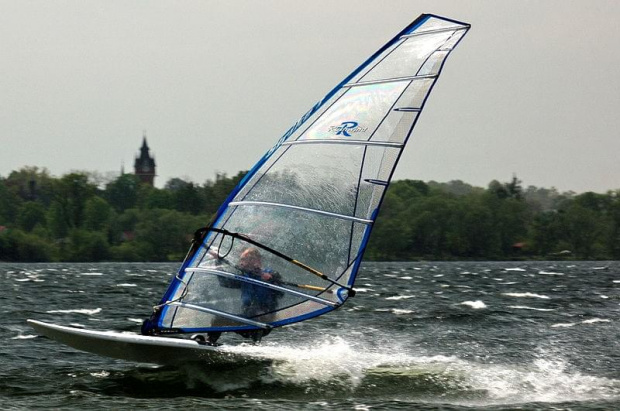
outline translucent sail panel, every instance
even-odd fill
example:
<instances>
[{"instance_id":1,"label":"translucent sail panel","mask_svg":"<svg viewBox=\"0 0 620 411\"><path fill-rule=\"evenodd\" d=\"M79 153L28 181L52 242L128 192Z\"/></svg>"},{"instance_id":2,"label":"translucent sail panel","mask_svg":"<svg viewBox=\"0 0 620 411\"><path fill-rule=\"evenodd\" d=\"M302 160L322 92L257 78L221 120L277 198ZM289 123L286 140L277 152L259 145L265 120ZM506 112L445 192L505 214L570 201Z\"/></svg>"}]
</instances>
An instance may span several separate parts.
<instances>
[{"instance_id":1,"label":"translucent sail panel","mask_svg":"<svg viewBox=\"0 0 620 411\"><path fill-rule=\"evenodd\" d=\"M317 281L304 275L304 269L244 240L220 234L213 237L219 247L213 246L191 267L185 268L183 277L162 316L162 325L166 327L179 328L225 328L254 327L281 321L285 321L289 318L278 313L309 301L316 304L306 304L305 307L312 307L312 311L296 308L300 315L308 315L314 310L333 310L341 301L332 283ZM305 272L314 278L319 279L315 275ZM300 278L308 281L298 282Z\"/></svg>"},{"instance_id":2,"label":"translucent sail panel","mask_svg":"<svg viewBox=\"0 0 620 411\"><path fill-rule=\"evenodd\" d=\"M436 16L428 15L422 24L412 30L406 34L418 33L420 34L439 30L454 29L460 29L469 28L469 25L451 20L443 18Z\"/></svg>"},{"instance_id":3,"label":"translucent sail panel","mask_svg":"<svg viewBox=\"0 0 620 411\"><path fill-rule=\"evenodd\" d=\"M408 84L408 81L355 87L349 90L324 113L311 127L307 132L300 136L299 140L316 139L331 139L368 140L386 115L391 109Z\"/></svg>"},{"instance_id":4,"label":"translucent sail panel","mask_svg":"<svg viewBox=\"0 0 620 411\"><path fill-rule=\"evenodd\" d=\"M300 207L312 211L330 213L333 218L348 218L354 221L370 223L374 220L373 214L377 207L400 152L401 147L346 144L299 144L280 149L286 153L277 156L278 161L265 168L264 172L256 173L239 194L233 199L231 204L241 204L264 203ZM409 122L407 129L412 126Z\"/></svg>"},{"instance_id":5,"label":"translucent sail panel","mask_svg":"<svg viewBox=\"0 0 620 411\"><path fill-rule=\"evenodd\" d=\"M332 100L329 108L307 128L293 137L298 141L313 140L383 141L396 142L404 142L417 116L422 107L435 79L431 77L411 80L352 87ZM437 69L444 59L440 59L433 65L429 65L429 70Z\"/></svg>"},{"instance_id":6,"label":"translucent sail panel","mask_svg":"<svg viewBox=\"0 0 620 411\"><path fill-rule=\"evenodd\" d=\"M415 76L438 74L438 71L423 70L428 60L436 52L442 50L447 51L452 50L470 26L433 17L428 17L423 24L404 34L395 43L376 58L353 79L350 83L360 83Z\"/></svg>"},{"instance_id":7,"label":"translucent sail panel","mask_svg":"<svg viewBox=\"0 0 620 411\"><path fill-rule=\"evenodd\" d=\"M352 241L352 232L357 225L367 226L367 224L316 212L312 210L293 208L276 204L262 204L258 205L242 203L231 207L221 221L222 226L232 232L241 233L265 246L278 251L324 274L334 280L343 274L350 264L350 257L358 254L360 243ZM289 270L287 266L281 266L282 262L276 259L269 262L290 281L325 287L331 284L307 271ZM196 260L192 265L199 264Z\"/></svg>"},{"instance_id":8,"label":"translucent sail panel","mask_svg":"<svg viewBox=\"0 0 620 411\"><path fill-rule=\"evenodd\" d=\"M308 145L290 146L284 155L271 167L264 173L256 175L254 179L247 184L247 189L232 201L255 201L276 203L303 207L348 216L354 216L355 201L361 166L364 156L365 146L333 145Z\"/></svg>"},{"instance_id":9,"label":"translucent sail panel","mask_svg":"<svg viewBox=\"0 0 620 411\"><path fill-rule=\"evenodd\" d=\"M380 63L364 76L359 79L359 82L364 82L381 80L394 78L416 76L420 68L428 58L432 54L443 46L453 34L452 32L440 32L421 36L409 38L405 41Z\"/></svg>"}]
</instances>

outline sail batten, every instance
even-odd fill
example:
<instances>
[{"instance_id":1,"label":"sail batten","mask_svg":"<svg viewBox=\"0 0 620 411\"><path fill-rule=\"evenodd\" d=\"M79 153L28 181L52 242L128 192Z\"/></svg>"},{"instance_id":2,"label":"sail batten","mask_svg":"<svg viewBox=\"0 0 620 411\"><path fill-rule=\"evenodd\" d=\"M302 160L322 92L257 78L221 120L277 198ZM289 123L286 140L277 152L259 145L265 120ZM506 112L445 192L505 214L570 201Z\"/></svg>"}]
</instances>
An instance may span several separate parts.
<instances>
[{"instance_id":1,"label":"sail batten","mask_svg":"<svg viewBox=\"0 0 620 411\"><path fill-rule=\"evenodd\" d=\"M302 140L285 142L281 145L286 146L305 144L340 144L349 145L372 146L377 146L399 148L403 147L402 143L375 141L353 140L331 139L317 139L313 140Z\"/></svg>"},{"instance_id":2,"label":"sail batten","mask_svg":"<svg viewBox=\"0 0 620 411\"><path fill-rule=\"evenodd\" d=\"M464 27L448 27L446 28L418 32L404 35L399 38L404 39L405 39L413 37L439 33L446 32L451 32L464 31L468 29Z\"/></svg>"},{"instance_id":3,"label":"sail batten","mask_svg":"<svg viewBox=\"0 0 620 411\"><path fill-rule=\"evenodd\" d=\"M265 329L272 328L268 324L256 321L251 320L247 318L241 316L235 315L218 310L200 306L193 304L178 302L171 302L168 306L179 307L185 309L193 310L206 313L213 314L217 316L232 320L237 321L244 324L255 326Z\"/></svg>"},{"instance_id":4,"label":"sail batten","mask_svg":"<svg viewBox=\"0 0 620 411\"><path fill-rule=\"evenodd\" d=\"M250 326L262 329L306 320L336 309L355 293L353 287L375 221L397 164L448 56L469 29L468 24L433 15L422 15L375 53L334 88L281 137L238 184L218 211L210 227L206 228L168 288L153 319L152 329L173 329L177 332L217 331L246 331Z\"/></svg>"},{"instance_id":5,"label":"sail batten","mask_svg":"<svg viewBox=\"0 0 620 411\"><path fill-rule=\"evenodd\" d=\"M266 202L256 201L240 201L236 202L231 202L230 205L233 206L261 206L280 207L293 209L306 212L319 214L329 216L335 218L352 221L358 222L364 224L372 224L373 220L364 219L353 216L334 213L321 210L297 206L286 204Z\"/></svg>"},{"instance_id":6,"label":"sail batten","mask_svg":"<svg viewBox=\"0 0 620 411\"><path fill-rule=\"evenodd\" d=\"M329 306L335 307L339 304L315 296L293 290L273 284L262 281L255 280L251 278L235 275L224 271L202 268L197 267L195 268L187 268L186 271L191 272L199 272L213 274L222 277L236 280L284 292L288 293ZM290 285L302 288L310 288L316 290L325 291L325 289L301 284L291 284Z\"/></svg>"},{"instance_id":7,"label":"sail batten","mask_svg":"<svg viewBox=\"0 0 620 411\"><path fill-rule=\"evenodd\" d=\"M391 78L382 79L365 81L361 81L354 83L347 83L342 87L348 88L371 85L380 84L399 82L406 82L418 80L433 79L437 78L437 75L413 75L415 76L410 76Z\"/></svg>"}]
</instances>

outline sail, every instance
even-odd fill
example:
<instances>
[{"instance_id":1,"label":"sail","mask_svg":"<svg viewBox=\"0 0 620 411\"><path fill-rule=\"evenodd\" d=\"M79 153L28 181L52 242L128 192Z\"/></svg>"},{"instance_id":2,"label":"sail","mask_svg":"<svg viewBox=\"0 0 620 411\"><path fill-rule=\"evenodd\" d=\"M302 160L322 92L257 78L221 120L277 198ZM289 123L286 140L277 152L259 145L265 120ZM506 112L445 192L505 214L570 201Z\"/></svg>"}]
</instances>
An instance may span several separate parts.
<instances>
[{"instance_id":1,"label":"sail","mask_svg":"<svg viewBox=\"0 0 620 411\"><path fill-rule=\"evenodd\" d=\"M272 328L311 318L336 309L354 294L353 285L377 214L398 160L446 58L469 29L469 25L426 13L417 19L372 56L305 114L249 172L221 206L213 223L198 235L197 242L171 283L147 327L162 332L239 331Z\"/></svg>"}]
</instances>

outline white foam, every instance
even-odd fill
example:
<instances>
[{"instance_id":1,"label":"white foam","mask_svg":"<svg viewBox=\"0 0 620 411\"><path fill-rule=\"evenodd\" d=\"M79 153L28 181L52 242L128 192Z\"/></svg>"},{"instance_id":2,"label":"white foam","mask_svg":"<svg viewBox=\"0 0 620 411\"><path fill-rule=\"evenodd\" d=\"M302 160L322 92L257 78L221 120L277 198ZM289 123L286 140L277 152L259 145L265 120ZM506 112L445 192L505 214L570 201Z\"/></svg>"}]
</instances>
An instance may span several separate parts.
<instances>
[{"instance_id":1,"label":"white foam","mask_svg":"<svg viewBox=\"0 0 620 411\"><path fill-rule=\"evenodd\" d=\"M80 309L58 310L49 310L45 312L48 313L53 314L60 313L75 313L88 315L92 315L100 313L102 310L102 308L98 308L94 309Z\"/></svg>"},{"instance_id":2,"label":"white foam","mask_svg":"<svg viewBox=\"0 0 620 411\"><path fill-rule=\"evenodd\" d=\"M401 315L410 314L414 312L413 310L401 309L393 309L391 310L394 314L398 315Z\"/></svg>"},{"instance_id":3,"label":"white foam","mask_svg":"<svg viewBox=\"0 0 620 411\"><path fill-rule=\"evenodd\" d=\"M608 319L592 318L594 319L590 319L582 321L583 324L592 324L602 322L608 323L612 321Z\"/></svg>"},{"instance_id":4,"label":"white foam","mask_svg":"<svg viewBox=\"0 0 620 411\"><path fill-rule=\"evenodd\" d=\"M538 274L543 275L561 276L562 276L565 274L560 272L543 271L539 271Z\"/></svg>"},{"instance_id":5,"label":"white foam","mask_svg":"<svg viewBox=\"0 0 620 411\"><path fill-rule=\"evenodd\" d=\"M482 301L480 300L478 300L474 301L466 301L459 304L471 307L473 309L482 309L487 308L486 304Z\"/></svg>"},{"instance_id":6,"label":"white foam","mask_svg":"<svg viewBox=\"0 0 620 411\"><path fill-rule=\"evenodd\" d=\"M521 272L525 272L526 270L522 268L506 268L503 270L508 271Z\"/></svg>"},{"instance_id":7,"label":"white foam","mask_svg":"<svg viewBox=\"0 0 620 411\"><path fill-rule=\"evenodd\" d=\"M395 296L384 298L387 300L399 300L406 299L415 298L415 296L409 295L404 295L402 296Z\"/></svg>"},{"instance_id":8,"label":"white foam","mask_svg":"<svg viewBox=\"0 0 620 411\"><path fill-rule=\"evenodd\" d=\"M519 364L505 363L485 363L444 356L426 356L408 353L401 347L393 343L383 344L380 352L365 346L367 340L358 338L348 341L340 337L325 337L323 341L315 341L311 343L288 345L274 344L255 346L246 344L222 348L227 350L258 358L265 358L274 361L261 378L272 383L308 385L308 390L314 390L317 382L341 385L353 391L359 387L367 376L397 375L401 378L418 378L422 375L430 375L429 381L439 381L443 389L456 388L482 394L456 400L457 404L477 408L501 404L552 403L620 398L620 380L581 374L571 368L563 358L542 352L532 362Z\"/></svg>"},{"instance_id":9,"label":"white foam","mask_svg":"<svg viewBox=\"0 0 620 411\"><path fill-rule=\"evenodd\" d=\"M32 339L37 338L37 335L21 334L11 338L13 340L21 340Z\"/></svg>"},{"instance_id":10,"label":"white foam","mask_svg":"<svg viewBox=\"0 0 620 411\"><path fill-rule=\"evenodd\" d=\"M104 274L100 272L90 272L88 273L79 273L79 275L84 276L101 276Z\"/></svg>"},{"instance_id":11,"label":"white foam","mask_svg":"<svg viewBox=\"0 0 620 411\"><path fill-rule=\"evenodd\" d=\"M545 295L541 295L527 292L525 293L504 293L501 295L510 296L508 297L527 298L536 298L545 299L549 299L551 298Z\"/></svg>"},{"instance_id":12,"label":"white foam","mask_svg":"<svg viewBox=\"0 0 620 411\"><path fill-rule=\"evenodd\" d=\"M140 324L142 324L144 320L139 318L127 318L128 321Z\"/></svg>"},{"instance_id":13,"label":"white foam","mask_svg":"<svg viewBox=\"0 0 620 411\"><path fill-rule=\"evenodd\" d=\"M544 311L542 312L551 311L555 311L554 309L550 309L538 308L526 306L508 306L508 308L517 309L531 310L538 311Z\"/></svg>"},{"instance_id":14,"label":"white foam","mask_svg":"<svg viewBox=\"0 0 620 411\"><path fill-rule=\"evenodd\" d=\"M572 327L576 325L576 323L557 323L559 324L554 324L550 326L553 328L568 328Z\"/></svg>"},{"instance_id":15,"label":"white foam","mask_svg":"<svg viewBox=\"0 0 620 411\"><path fill-rule=\"evenodd\" d=\"M536 359L531 363L518 366L501 364L467 364L465 383L475 390L485 391L488 397L477 401L475 405L484 405L537 403L558 403L616 398L620 398L618 388L620 381L608 378L585 375L574 371L570 371L567 362L560 358L551 358L543 354L541 358Z\"/></svg>"},{"instance_id":16,"label":"white foam","mask_svg":"<svg viewBox=\"0 0 620 411\"><path fill-rule=\"evenodd\" d=\"M307 346L274 344L256 346L244 344L237 346L227 347L227 350L259 358L267 358L274 361L270 370L269 379L289 383L301 384L318 381L342 381L348 387L357 387L362 381L367 371L379 367L392 367L400 369L419 364L450 363L457 359L440 356L434 357L413 357L406 354L397 346L384 347L378 352L363 346L367 342L363 339L357 339L353 342L349 342L340 337L324 337L324 339L315 341Z\"/></svg>"},{"instance_id":17,"label":"white foam","mask_svg":"<svg viewBox=\"0 0 620 411\"><path fill-rule=\"evenodd\" d=\"M137 287L137 284L131 283L121 283L116 285L118 286L116 287Z\"/></svg>"}]
</instances>

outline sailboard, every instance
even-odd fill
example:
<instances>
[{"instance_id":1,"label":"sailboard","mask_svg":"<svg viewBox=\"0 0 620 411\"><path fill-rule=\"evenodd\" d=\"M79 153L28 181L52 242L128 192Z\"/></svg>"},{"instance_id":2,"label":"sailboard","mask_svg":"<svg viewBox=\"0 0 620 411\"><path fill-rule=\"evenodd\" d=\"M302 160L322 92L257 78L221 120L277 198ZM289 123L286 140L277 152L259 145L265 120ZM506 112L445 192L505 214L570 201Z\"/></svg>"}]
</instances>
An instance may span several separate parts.
<instances>
[{"instance_id":1,"label":"sailboard","mask_svg":"<svg viewBox=\"0 0 620 411\"><path fill-rule=\"evenodd\" d=\"M469 24L430 14L423 14L405 28L342 81L294 124L243 178L220 207L211 223L197 232L188 254L150 318L143 325L142 333L150 337L203 333L237 332L243 334L266 334L274 328L313 318L334 311L355 295L354 284L374 224L397 163L444 65L446 59L470 28Z\"/></svg>"}]
</instances>

